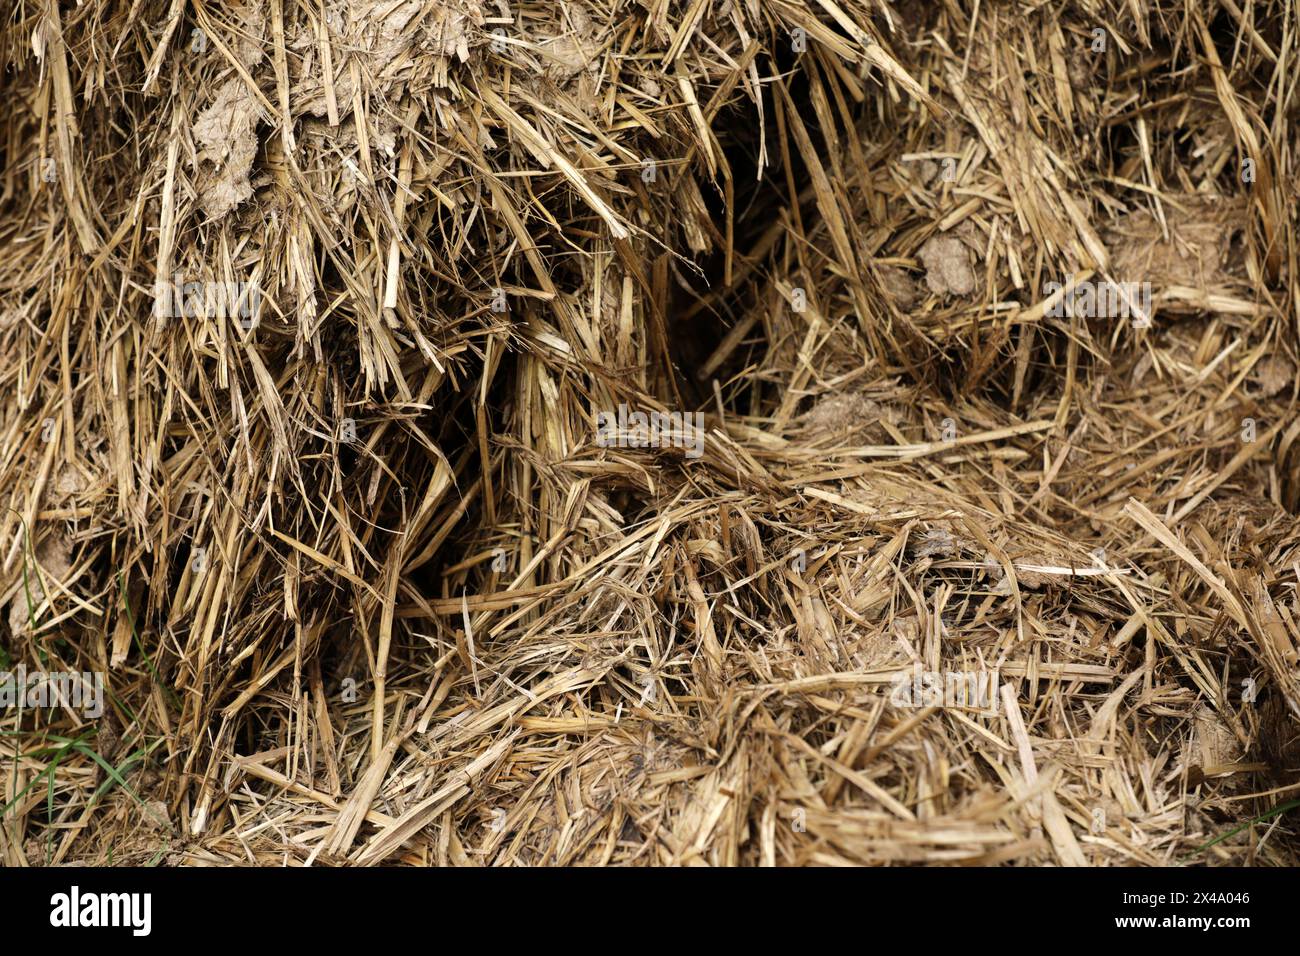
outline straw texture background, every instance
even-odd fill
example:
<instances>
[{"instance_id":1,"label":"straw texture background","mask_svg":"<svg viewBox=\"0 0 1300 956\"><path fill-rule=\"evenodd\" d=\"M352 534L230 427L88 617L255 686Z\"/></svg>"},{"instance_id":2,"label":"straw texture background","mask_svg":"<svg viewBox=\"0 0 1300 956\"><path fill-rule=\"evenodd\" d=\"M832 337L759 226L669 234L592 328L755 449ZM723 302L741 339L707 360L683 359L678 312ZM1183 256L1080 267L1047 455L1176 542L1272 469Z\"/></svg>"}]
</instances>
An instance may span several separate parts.
<instances>
[{"instance_id":1,"label":"straw texture background","mask_svg":"<svg viewBox=\"0 0 1300 956\"><path fill-rule=\"evenodd\" d=\"M576 0L564 3L373 0L19 0L0 24L0 665L106 675L105 713L94 720L70 707L0 711L0 864L459 865L1294 864L1299 843L1288 805L1300 787L1300 604L1297 225L1300 14L1294 0L888 0ZM618 409L703 414L702 451L597 442L597 415ZM899 706L896 683L916 670L997 675L990 707ZM176 280L257 288L255 322L207 308L159 314L158 287ZM1090 313L1071 289L1147 284L1149 323Z\"/></svg>"}]
</instances>

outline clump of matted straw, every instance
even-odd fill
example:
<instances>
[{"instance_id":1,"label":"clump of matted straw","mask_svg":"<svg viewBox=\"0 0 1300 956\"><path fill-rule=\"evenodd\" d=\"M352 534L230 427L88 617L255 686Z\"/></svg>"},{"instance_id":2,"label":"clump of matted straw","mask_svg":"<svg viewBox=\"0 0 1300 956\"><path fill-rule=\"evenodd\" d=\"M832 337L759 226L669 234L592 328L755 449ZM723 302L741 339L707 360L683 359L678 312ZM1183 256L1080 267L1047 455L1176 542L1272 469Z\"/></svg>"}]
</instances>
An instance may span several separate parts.
<instances>
[{"instance_id":1,"label":"clump of matted straw","mask_svg":"<svg viewBox=\"0 0 1300 956\"><path fill-rule=\"evenodd\" d=\"M1228 831L1285 803L1295 782L1296 656L1295 295L1292 91L1284 81L1297 21L1294 5L1119 4L1074 10L810 2L482 5L473 2L275 3L269 5L21 4L3 32L10 125L1 259L5 657L35 667L106 672L111 703L98 721L66 708L6 716L5 862L331 862L382 863L1293 862L1288 818ZM1150 283L1150 325L1098 315L1076 291ZM624 427L640 413L675 423L652 448ZM930 675L956 675L975 696L929 698Z\"/></svg>"}]
</instances>

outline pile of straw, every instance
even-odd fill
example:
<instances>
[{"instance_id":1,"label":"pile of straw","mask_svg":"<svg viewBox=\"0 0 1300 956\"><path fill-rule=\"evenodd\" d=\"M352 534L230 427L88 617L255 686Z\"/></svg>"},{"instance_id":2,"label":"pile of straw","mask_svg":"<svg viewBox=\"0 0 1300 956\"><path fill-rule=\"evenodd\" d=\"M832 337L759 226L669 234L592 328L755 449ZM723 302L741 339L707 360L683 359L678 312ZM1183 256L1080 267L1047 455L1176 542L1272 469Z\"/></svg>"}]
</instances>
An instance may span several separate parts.
<instances>
[{"instance_id":1,"label":"pile of straw","mask_svg":"<svg viewBox=\"0 0 1300 956\"><path fill-rule=\"evenodd\" d=\"M1300 561L1297 393L1297 5L1291 0L1087 0L1063 5L994 0L588 0L543 4L457 0L19 1L0 32L5 153L0 218L0 668L104 674L103 715L69 704L0 710L0 863L533 864L1295 864L1300 838L1285 811L1300 784ZM931 676L973 677L968 700L929 695Z\"/></svg>"}]
</instances>

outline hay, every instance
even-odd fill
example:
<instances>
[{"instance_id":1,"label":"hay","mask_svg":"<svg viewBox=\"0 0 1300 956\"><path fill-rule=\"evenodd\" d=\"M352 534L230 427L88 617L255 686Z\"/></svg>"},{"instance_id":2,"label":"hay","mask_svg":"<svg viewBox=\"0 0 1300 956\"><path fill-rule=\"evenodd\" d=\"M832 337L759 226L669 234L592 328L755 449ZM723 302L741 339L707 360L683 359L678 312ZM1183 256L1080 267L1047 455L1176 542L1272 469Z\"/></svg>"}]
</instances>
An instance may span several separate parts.
<instances>
[{"instance_id":1,"label":"hay","mask_svg":"<svg viewBox=\"0 0 1300 956\"><path fill-rule=\"evenodd\" d=\"M705 864L1294 864L1300 843L1285 814L1230 832L1294 796L1300 716L1296 232L1296 4L1114 0L1067 5L808 0L510 4L460 0L244 4L18 2L0 41L8 122L0 226L1 637L5 667L107 673L107 711L96 720L70 706L3 712L3 863ZM951 675L975 697L931 699L919 675ZM673 427L647 447L635 415Z\"/></svg>"}]
</instances>

